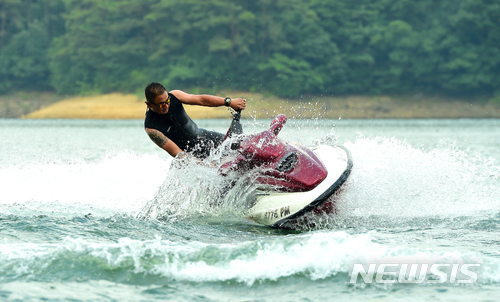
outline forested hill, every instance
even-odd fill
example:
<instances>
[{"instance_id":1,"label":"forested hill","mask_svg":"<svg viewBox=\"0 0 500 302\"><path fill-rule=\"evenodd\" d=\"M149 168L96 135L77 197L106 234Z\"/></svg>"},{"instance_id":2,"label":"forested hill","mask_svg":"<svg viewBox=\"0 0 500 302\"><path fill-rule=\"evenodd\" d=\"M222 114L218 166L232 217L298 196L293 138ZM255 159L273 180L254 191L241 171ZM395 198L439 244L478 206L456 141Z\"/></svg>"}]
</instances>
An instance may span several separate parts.
<instances>
[{"instance_id":1,"label":"forested hill","mask_svg":"<svg viewBox=\"0 0 500 302\"><path fill-rule=\"evenodd\" d=\"M21 90L54 91L60 94L103 93L114 91L135 92L151 81L160 81L170 88L188 89L196 87L252 91L267 91L282 96L346 94L396 94L423 93L459 96L500 96L500 0L209 0L1 0L0 5L0 94Z\"/></svg>"}]
</instances>

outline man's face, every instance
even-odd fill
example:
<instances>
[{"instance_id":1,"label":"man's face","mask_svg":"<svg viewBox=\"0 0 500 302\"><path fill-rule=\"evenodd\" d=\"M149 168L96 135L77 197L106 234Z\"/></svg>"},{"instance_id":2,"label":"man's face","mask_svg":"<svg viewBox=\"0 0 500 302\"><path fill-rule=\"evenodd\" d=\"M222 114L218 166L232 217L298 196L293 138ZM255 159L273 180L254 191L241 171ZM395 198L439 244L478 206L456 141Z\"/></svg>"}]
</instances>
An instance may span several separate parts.
<instances>
[{"instance_id":1,"label":"man's face","mask_svg":"<svg viewBox=\"0 0 500 302\"><path fill-rule=\"evenodd\" d=\"M167 92L164 92L163 94L156 97L154 102L148 102L148 107L153 111L156 113L160 114L164 114L168 113L170 106L170 98Z\"/></svg>"}]
</instances>

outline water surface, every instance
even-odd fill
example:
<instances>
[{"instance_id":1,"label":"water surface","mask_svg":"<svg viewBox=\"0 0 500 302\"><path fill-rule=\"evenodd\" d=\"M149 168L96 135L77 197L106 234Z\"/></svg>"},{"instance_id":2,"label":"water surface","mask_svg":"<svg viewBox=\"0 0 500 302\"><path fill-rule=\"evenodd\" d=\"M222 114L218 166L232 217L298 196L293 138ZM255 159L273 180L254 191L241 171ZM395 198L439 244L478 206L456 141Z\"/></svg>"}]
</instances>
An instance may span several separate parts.
<instances>
[{"instance_id":1,"label":"water surface","mask_svg":"<svg viewBox=\"0 0 500 302\"><path fill-rule=\"evenodd\" d=\"M307 145L340 144L351 150L354 162L353 171L337 201L339 211L336 215L319 217L315 227L292 230L275 230L254 224L245 217L243 200L251 185L238 187L229 194L220 194L224 183L214 169L188 163L184 166L173 165L170 156L153 144L143 130L143 121L73 120L7 120L0 120L0 301L149 301L170 299L176 301L294 301L327 299L408 301L425 299L466 301L493 300L500 294L500 182L500 121L491 119L429 120L289 120L279 137ZM428 263L436 261L449 264L466 263L480 264L477 281L466 286L452 282L411 284L367 284L360 279L354 284L349 283L353 263ZM269 125L270 120L243 120L246 133L260 132ZM199 127L225 132L230 122L223 120L200 120ZM148 213L154 204L157 211Z\"/></svg>"}]
</instances>

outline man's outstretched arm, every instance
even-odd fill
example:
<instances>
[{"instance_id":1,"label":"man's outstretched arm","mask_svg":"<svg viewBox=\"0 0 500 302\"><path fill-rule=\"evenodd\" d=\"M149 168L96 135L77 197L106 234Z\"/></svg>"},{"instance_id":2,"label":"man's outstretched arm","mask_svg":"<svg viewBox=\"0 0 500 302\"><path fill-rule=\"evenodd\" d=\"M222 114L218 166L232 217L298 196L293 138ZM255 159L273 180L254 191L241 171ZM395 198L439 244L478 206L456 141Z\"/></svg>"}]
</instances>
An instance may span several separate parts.
<instances>
[{"instance_id":1,"label":"man's outstretched arm","mask_svg":"<svg viewBox=\"0 0 500 302\"><path fill-rule=\"evenodd\" d=\"M196 95L187 93L180 90L173 90L169 92L179 99L182 103L190 105L198 105L202 106L215 107L224 106L225 104L224 100L225 98L217 96L209 95L203 94L205 95ZM235 110L241 110L245 109L246 105L246 99L240 98L233 98L229 106Z\"/></svg>"}]
</instances>

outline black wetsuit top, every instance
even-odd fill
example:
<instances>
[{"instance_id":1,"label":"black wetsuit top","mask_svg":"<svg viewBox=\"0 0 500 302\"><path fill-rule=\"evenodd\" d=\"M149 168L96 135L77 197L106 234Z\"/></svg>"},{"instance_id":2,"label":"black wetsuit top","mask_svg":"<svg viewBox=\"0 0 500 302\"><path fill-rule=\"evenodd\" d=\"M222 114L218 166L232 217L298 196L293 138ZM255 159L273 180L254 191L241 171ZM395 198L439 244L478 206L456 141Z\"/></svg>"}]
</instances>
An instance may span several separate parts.
<instances>
[{"instance_id":1,"label":"black wetsuit top","mask_svg":"<svg viewBox=\"0 0 500 302\"><path fill-rule=\"evenodd\" d=\"M158 114L149 109L146 113L145 124L145 128L155 129L161 132L175 143L181 150L192 153L199 158L203 158L207 157L212 149L218 147L223 141L224 135L220 133L199 128L190 118L185 111L182 103L174 95L169 93L170 97L170 106L169 111L165 114Z\"/></svg>"}]
</instances>

